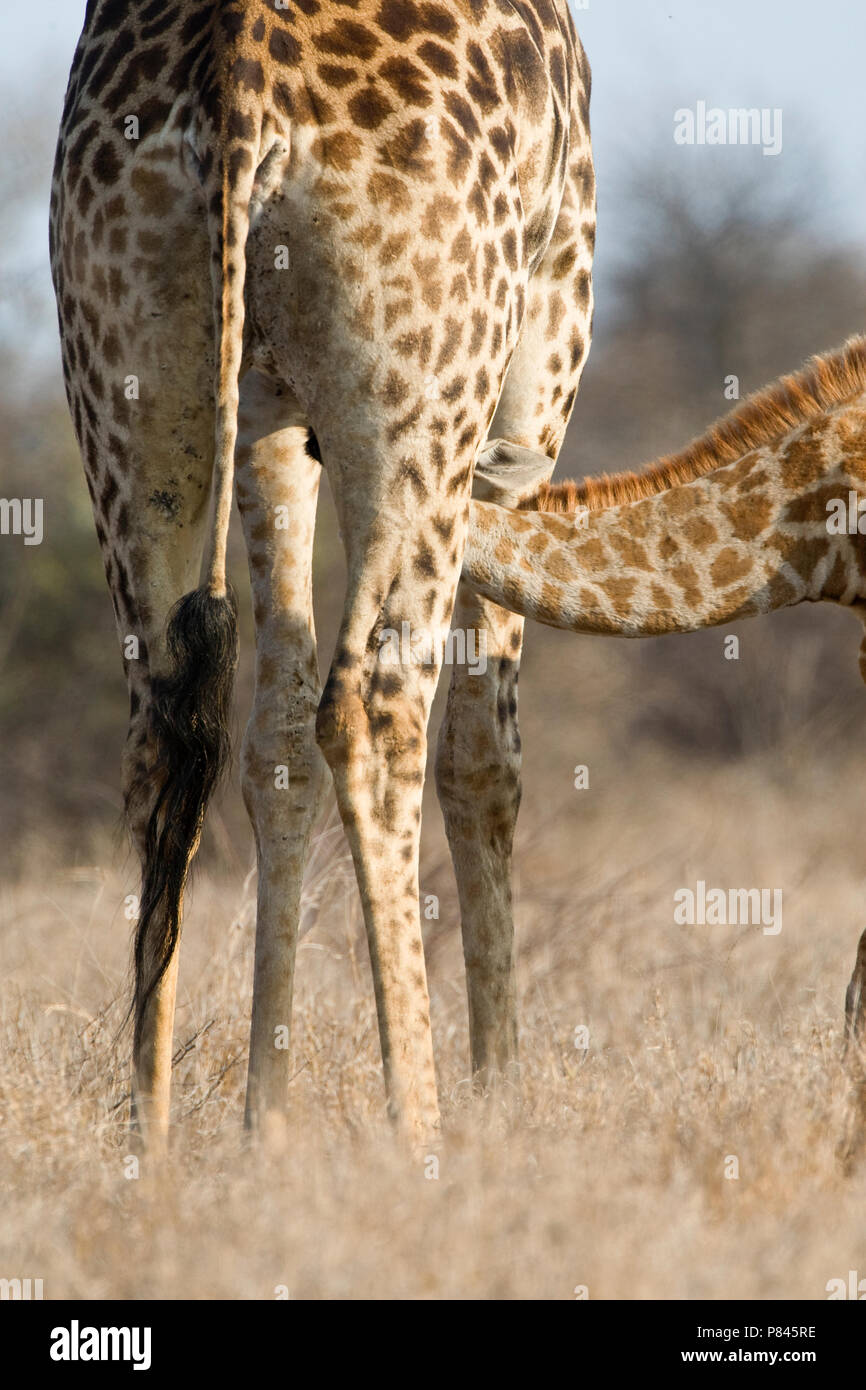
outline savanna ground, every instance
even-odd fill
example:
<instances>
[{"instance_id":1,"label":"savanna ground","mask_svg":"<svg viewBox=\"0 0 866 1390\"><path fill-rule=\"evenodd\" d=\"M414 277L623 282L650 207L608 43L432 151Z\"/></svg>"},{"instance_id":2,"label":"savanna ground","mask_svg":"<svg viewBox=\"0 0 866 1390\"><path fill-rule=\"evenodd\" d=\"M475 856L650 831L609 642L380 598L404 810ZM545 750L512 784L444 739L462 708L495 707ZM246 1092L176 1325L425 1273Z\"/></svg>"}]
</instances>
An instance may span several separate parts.
<instances>
[{"instance_id":1,"label":"savanna ground","mask_svg":"<svg viewBox=\"0 0 866 1390\"><path fill-rule=\"evenodd\" d=\"M665 643L651 680L636 646L547 637L546 655L575 709L571 722L546 720L541 652L527 663L524 700L529 769L517 856L522 1086L485 1102L472 1097L467 1070L468 1037L455 891L433 802L429 807L421 890L439 897L439 920L428 922L427 940L445 1132L434 1163L401 1155L387 1128L366 947L340 829L323 830L308 879L307 932L299 955L290 1145L275 1154L246 1152L241 1128L251 973L254 888L227 835L220 856L199 878L188 909L178 1016L173 1153L166 1180L128 1177L127 1043L116 1044L129 948L123 896L136 885L105 863L41 875L3 894L2 995L0 1272L43 1278L46 1298L273 1298L282 1287L294 1298L573 1298L579 1285L594 1299L823 1298L827 1281L866 1268L862 1219L866 1176L843 1176L833 1154L846 1117L840 1056L842 1001L863 916L861 780L853 737L850 760L821 757L829 729L836 752L864 715L849 717L850 684L831 711L808 710L811 681L827 627L855 667L857 627L842 613L782 616L790 659L777 656L778 689L750 689L763 623L741 628L741 663L724 661L721 634L707 634L685 679L674 642ZM798 734L734 759L676 755L654 736L624 761L615 732L664 704L667 664L699 707L715 662L715 681L731 688L708 714L783 724L793 703ZM710 885L783 888L783 931L673 924L673 892L702 878ZM590 789L574 789L572 767L589 763ZM589 1028L589 1048L575 1047L575 1028Z\"/></svg>"},{"instance_id":2,"label":"savanna ground","mask_svg":"<svg viewBox=\"0 0 866 1390\"><path fill-rule=\"evenodd\" d=\"M472 1097L457 897L432 788L425 809L421 888L440 902L425 931L444 1121L437 1165L399 1152L387 1127L366 946L342 833L332 825L317 843L297 975L290 1142L282 1153L249 1152L241 1129L250 997L254 889L251 840L235 777L209 818L185 923L177 1026L173 1146L167 1178L128 1175L128 1035L116 1039L125 1008L134 866L114 840L126 703L117 644L84 485L54 364L38 370L0 339L0 460L5 497L45 497L45 542L28 550L13 536L0 545L0 802L4 863L0 900L0 1277L43 1278L46 1298L302 1298L571 1298L584 1286L592 1299L825 1299L828 1280L866 1273L863 1171L844 1176L834 1154L846 1122L841 1013L864 913L863 776L866 694L856 671L860 625L833 609L784 614L738 626L739 660L725 659L726 630L634 644L530 630L520 687L526 787L515 848L522 1084L487 1101ZM768 205L766 181L722 188L702 221L694 181L663 191L651 173L636 192L635 251L601 317L560 472L630 467L684 441L727 408L722 383L736 372L743 394L860 329L866 290L861 251L827 248L808 231L796 188L788 212ZM673 893L701 881L712 887L782 889L783 929L676 925ZM342 599L342 572L332 515L324 506L316 556L317 605L325 668ZM243 598L238 724L250 704L251 628L238 525L233 526L233 576ZM26 283L15 306L20 321L33 312ZM589 767L589 789L574 787L575 766Z\"/></svg>"}]
</instances>

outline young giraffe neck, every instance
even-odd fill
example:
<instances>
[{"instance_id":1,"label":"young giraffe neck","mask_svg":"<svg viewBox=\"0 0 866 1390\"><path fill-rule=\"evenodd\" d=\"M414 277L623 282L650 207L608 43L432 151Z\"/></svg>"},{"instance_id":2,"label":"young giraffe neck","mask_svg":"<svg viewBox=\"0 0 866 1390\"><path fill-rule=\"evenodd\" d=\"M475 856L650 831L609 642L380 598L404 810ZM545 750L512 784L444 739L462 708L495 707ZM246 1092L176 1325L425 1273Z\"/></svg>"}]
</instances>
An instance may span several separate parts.
<instances>
[{"instance_id":1,"label":"young giraffe neck","mask_svg":"<svg viewBox=\"0 0 866 1390\"><path fill-rule=\"evenodd\" d=\"M803 417L793 429L787 416L775 438L746 437L749 450L730 460L737 427L743 438L743 418L778 394L783 382L763 393L674 460L666 460L644 474L628 474L533 492L519 505L581 508L563 514L552 510L516 510L475 499L462 574L481 594L546 625L581 632L635 637L700 629L807 601L827 600L849 606L866 603L866 544L860 534L834 534L828 504L838 499L849 513L850 496L866 498L866 359L862 340L810 367L811 378L823 370L832 386L799 403ZM495 466L485 472L485 497L496 496ZM838 389L843 379L850 398L839 402ZM773 416L764 416L764 434L773 432ZM708 450L716 440L718 466ZM694 476L685 481L688 458ZM804 382L806 373L785 382Z\"/></svg>"}]
</instances>

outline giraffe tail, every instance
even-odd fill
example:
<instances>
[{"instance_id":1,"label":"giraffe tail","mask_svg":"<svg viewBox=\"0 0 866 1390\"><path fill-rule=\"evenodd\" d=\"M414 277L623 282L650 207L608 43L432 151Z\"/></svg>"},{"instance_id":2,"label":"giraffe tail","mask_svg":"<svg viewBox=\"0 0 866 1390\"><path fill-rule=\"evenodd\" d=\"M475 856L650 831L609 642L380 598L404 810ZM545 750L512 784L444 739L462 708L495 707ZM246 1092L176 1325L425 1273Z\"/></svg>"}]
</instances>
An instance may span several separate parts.
<instances>
[{"instance_id":1,"label":"giraffe tail","mask_svg":"<svg viewBox=\"0 0 866 1390\"><path fill-rule=\"evenodd\" d=\"M182 903L189 867L197 847L207 807L231 756L230 721L238 647L236 598L226 579L226 549L232 502L245 310L244 295L249 210L261 131L261 113L255 114L252 142L247 122L243 140L225 135L232 122L227 108L211 179L203 179L210 233L216 353L215 380L215 452L209 536L200 586L180 599L169 616L166 633L167 674L153 679L151 694L151 738L162 783L146 828L140 909L135 941L134 1054L138 1055L146 1005L169 966L179 941Z\"/></svg>"}]
</instances>

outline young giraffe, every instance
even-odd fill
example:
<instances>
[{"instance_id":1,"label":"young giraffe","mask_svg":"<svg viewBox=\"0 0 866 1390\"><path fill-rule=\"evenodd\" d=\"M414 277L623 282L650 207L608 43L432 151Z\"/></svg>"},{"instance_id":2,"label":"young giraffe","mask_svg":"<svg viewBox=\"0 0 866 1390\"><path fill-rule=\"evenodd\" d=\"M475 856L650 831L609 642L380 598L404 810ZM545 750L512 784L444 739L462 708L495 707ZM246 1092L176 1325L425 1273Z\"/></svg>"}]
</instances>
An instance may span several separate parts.
<instances>
[{"instance_id":1,"label":"young giraffe","mask_svg":"<svg viewBox=\"0 0 866 1390\"><path fill-rule=\"evenodd\" d=\"M459 579L474 461L490 430L556 459L590 344L595 203L588 119L590 72L563 0L146 0L89 0L63 110L52 197L51 244L68 400L82 453L120 637L138 637L137 658L126 660L131 714L122 775L130 828L143 864L135 959L134 1103L138 1124L157 1147L166 1137L182 895L209 797L224 764L237 627L224 567L234 472L254 593L257 687L242 750L242 785L256 840L259 880L247 1119L256 1126L285 1113L290 1075L288 1053L274 1042L289 1023L302 868L328 765L354 859L368 934L390 1111L413 1133L436 1127L438 1110L418 901L418 852L427 722L441 658L424 667L384 665L376 659L382 628L447 633ZM489 1074L514 1059L515 1032L494 1026L511 997L510 849L519 794L519 745L512 717L523 622L465 591L456 621L484 629L489 660L485 678L455 672L437 761L438 785L459 881L475 1069ZM349 583L336 653L323 693L319 684L310 590L319 459L330 476L346 551ZM275 785L276 768L288 767L288 790Z\"/></svg>"},{"instance_id":2,"label":"young giraffe","mask_svg":"<svg viewBox=\"0 0 866 1390\"><path fill-rule=\"evenodd\" d=\"M804 602L826 601L849 607L866 626L866 338L858 338L755 394L682 452L662 459L646 470L549 485L543 479L548 460L504 441L493 442L479 461L463 578L489 599L548 625L579 632L636 637L697 630ZM864 930L846 1000L847 1037L854 1043L866 1042L866 934ZM860 647L860 672L866 681L866 635ZM866 1123L866 1072L860 1106Z\"/></svg>"}]
</instances>

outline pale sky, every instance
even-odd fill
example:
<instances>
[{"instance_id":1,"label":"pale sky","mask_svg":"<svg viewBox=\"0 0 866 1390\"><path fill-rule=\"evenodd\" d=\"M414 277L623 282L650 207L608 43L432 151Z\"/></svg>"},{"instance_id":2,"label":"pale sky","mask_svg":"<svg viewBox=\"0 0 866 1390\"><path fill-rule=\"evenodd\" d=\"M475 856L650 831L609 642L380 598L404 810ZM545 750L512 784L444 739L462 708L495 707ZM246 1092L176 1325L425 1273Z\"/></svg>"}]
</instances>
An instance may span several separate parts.
<instances>
[{"instance_id":1,"label":"pale sky","mask_svg":"<svg viewBox=\"0 0 866 1390\"><path fill-rule=\"evenodd\" d=\"M802 188L827 239L860 245L866 220L866 86L863 75L866 46L866 6L842 0L692 0L591 0L586 7L573 0L575 17L593 69L592 123L600 206L596 276L598 312L602 319L608 300L604 287L624 243L624 208L617 198L617 181L624 169L651 157L680 172L687 164L698 196L729 170L757 170L770 195L791 183ZM38 156L40 182L46 199L52 148L68 69L84 14L86 0L42 0L30 6L3 0L0 12L0 142L9 150L19 109L35 106L49 138ZM686 148L674 144L674 112L702 101L710 106L782 109L783 153L769 159L756 147ZM4 270L28 270L44 295L48 323L52 322L44 203L26 218L23 236L7 237L0 253L0 297Z\"/></svg>"}]
</instances>

